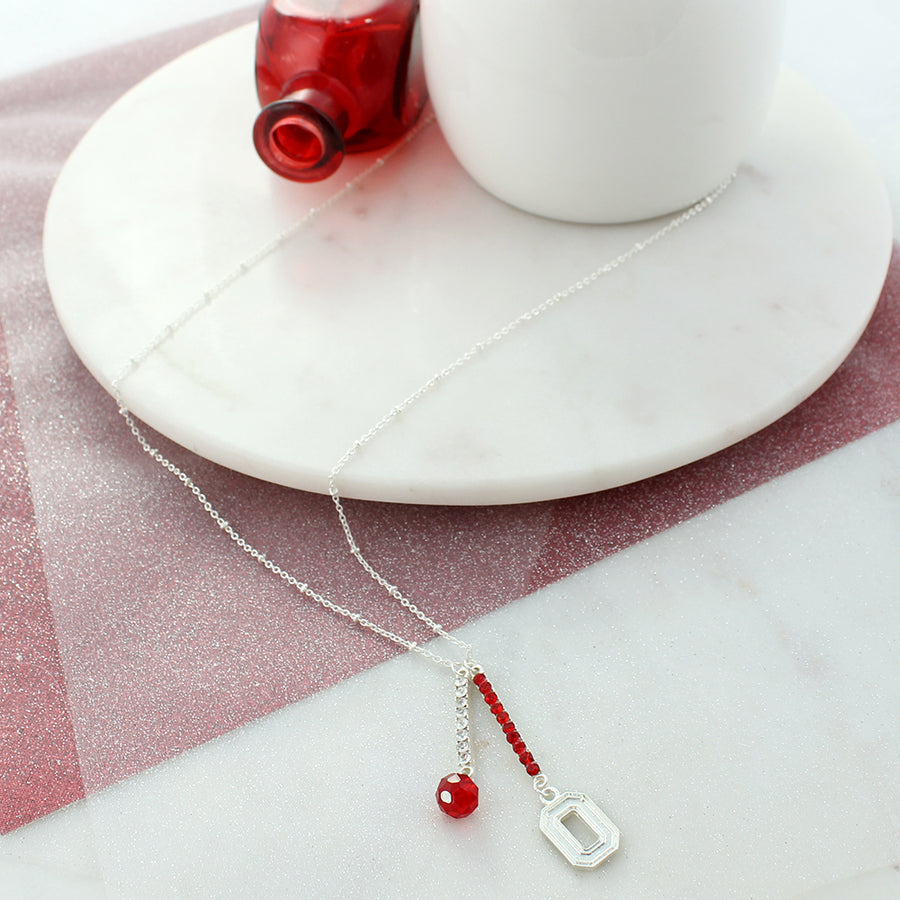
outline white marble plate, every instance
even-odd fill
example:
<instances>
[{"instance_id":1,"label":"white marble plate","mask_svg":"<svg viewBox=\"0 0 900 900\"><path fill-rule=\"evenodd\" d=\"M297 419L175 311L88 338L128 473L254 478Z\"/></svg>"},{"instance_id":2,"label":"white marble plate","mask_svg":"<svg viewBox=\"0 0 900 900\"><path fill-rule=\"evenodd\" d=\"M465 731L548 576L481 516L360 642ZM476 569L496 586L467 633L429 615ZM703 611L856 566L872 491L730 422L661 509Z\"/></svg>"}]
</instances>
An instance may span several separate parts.
<instances>
[{"instance_id":1,"label":"white marble plate","mask_svg":"<svg viewBox=\"0 0 900 900\"><path fill-rule=\"evenodd\" d=\"M786 70L765 135L750 152L737 180L717 205L610 276L530 324L461 370L381 433L348 467L340 483L346 496L425 503L482 504L539 500L603 489L668 470L725 447L774 421L821 385L849 352L868 321L887 271L892 232L886 190L866 150L840 113L801 78ZM190 321L125 383L126 402L150 425L202 456L257 477L312 491L325 491L328 470L354 440L437 370L512 318L654 231L659 222L609 228L563 224L529 216L487 196L461 171L433 125L363 184ZM351 159L336 178L316 186L292 185L271 174L256 158L249 133L257 109L252 82L253 26L247 26L187 53L130 91L99 120L68 160L46 211L46 270L57 313L76 352L104 387L156 333L256 248L332 193L371 160Z\"/></svg>"}]
</instances>

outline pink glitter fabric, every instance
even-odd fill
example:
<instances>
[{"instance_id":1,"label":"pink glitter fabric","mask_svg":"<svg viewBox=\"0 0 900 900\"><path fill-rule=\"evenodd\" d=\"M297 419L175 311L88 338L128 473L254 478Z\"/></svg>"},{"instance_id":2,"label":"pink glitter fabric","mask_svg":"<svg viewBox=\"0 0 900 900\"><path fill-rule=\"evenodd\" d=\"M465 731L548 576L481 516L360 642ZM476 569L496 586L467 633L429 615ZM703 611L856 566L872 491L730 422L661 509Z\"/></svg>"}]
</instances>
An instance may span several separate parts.
<instances>
[{"instance_id":1,"label":"pink glitter fabric","mask_svg":"<svg viewBox=\"0 0 900 900\"><path fill-rule=\"evenodd\" d=\"M82 796L84 790L80 775L61 662L57 646L29 484L24 448L21 438L6 353L6 342L0 329L0 432L3 450L0 459L0 647L0 759L4 760L0 776L0 824L6 831Z\"/></svg>"},{"instance_id":2,"label":"pink glitter fabric","mask_svg":"<svg viewBox=\"0 0 900 900\"><path fill-rule=\"evenodd\" d=\"M179 486L144 455L125 429L112 403L71 352L54 316L42 270L40 238L44 208L57 172L80 135L123 90L193 44L253 18L245 12L0 84L0 195L3 204L0 321L0 475L2 581L0 591L0 831L13 828L391 657L396 649L307 604L231 546ZM859 346L831 380L793 413L743 443L678 471L604 493L548 503L492 508L431 508L355 502L347 504L370 559L403 585L428 585L426 593L411 592L439 620L452 629L900 418L900 260L896 253L880 304ZM406 633L408 624L349 559L328 499L254 481L198 459L159 437L156 445L186 468L248 539L340 601Z\"/></svg>"}]
</instances>

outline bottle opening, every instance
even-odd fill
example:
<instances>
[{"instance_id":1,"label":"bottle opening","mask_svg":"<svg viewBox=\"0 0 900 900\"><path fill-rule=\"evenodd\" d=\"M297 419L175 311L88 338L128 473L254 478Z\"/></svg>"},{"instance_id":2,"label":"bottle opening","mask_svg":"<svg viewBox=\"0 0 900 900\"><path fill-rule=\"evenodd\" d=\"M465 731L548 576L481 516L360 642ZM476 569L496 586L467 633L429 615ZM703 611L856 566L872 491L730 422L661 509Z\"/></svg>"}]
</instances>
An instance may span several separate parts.
<instances>
[{"instance_id":1,"label":"bottle opening","mask_svg":"<svg viewBox=\"0 0 900 900\"><path fill-rule=\"evenodd\" d=\"M266 165L280 176L297 181L316 181L328 177L340 166L344 155L344 140L341 132L332 118L321 110L307 103L294 100L283 100L270 104L261 111L254 125L253 138L257 152Z\"/></svg>"},{"instance_id":2,"label":"bottle opening","mask_svg":"<svg viewBox=\"0 0 900 900\"><path fill-rule=\"evenodd\" d=\"M289 120L277 123L270 133L270 140L273 150L288 161L304 167L313 166L320 162L325 152L325 145L320 133L310 128L307 124L296 121Z\"/></svg>"}]
</instances>

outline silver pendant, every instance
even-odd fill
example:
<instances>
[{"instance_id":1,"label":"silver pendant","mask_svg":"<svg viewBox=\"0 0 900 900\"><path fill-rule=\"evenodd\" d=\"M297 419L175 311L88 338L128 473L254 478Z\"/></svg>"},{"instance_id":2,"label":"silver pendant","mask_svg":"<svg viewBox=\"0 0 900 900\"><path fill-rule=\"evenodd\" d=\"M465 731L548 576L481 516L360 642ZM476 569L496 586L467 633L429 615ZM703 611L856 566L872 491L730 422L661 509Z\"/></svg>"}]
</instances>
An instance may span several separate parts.
<instances>
[{"instance_id":1,"label":"silver pendant","mask_svg":"<svg viewBox=\"0 0 900 900\"><path fill-rule=\"evenodd\" d=\"M581 868L595 868L618 849L620 836L619 830L591 799L581 792L566 792L558 794L545 805L541 813L540 828L544 834L573 866Z\"/></svg>"}]
</instances>

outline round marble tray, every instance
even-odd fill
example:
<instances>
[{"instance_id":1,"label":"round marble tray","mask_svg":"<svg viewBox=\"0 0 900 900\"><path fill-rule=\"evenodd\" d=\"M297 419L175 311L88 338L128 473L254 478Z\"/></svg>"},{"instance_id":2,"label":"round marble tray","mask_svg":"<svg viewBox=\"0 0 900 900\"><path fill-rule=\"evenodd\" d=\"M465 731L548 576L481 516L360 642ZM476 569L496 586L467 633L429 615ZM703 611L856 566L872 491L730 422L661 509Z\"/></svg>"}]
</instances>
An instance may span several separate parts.
<instances>
[{"instance_id":1,"label":"round marble tray","mask_svg":"<svg viewBox=\"0 0 900 900\"><path fill-rule=\"evenodd\" d=\"M685 464L737 441L778 418L817 388L849 352L870 317L887 269L892 232L886 192L869 155L841 115L800 77L785 71L767 129L720 203L616 272L528 325L463 368L389 426L348 466L340 483L346 496L425 503L482 504L540 500L608 488ZM432 125L374 174L190 321L125 382L124 398L144 421L198 454L254 476L308 490L325 491L328 470L354 440L436 371L510 319L655 231L659 222L612 227L568 225L530 216L486 196L460 169ZM70 157L52 193L45 226L46 271L58 316L76 352L104 387L161 329L253 251L336 190L372 160L352 158L334 179L314 186L286 183L270 173L255 156L249 133L257 108L252 86L252 24L195 49L136 86L101 118Z\"/></svg>"}]
</instances>

